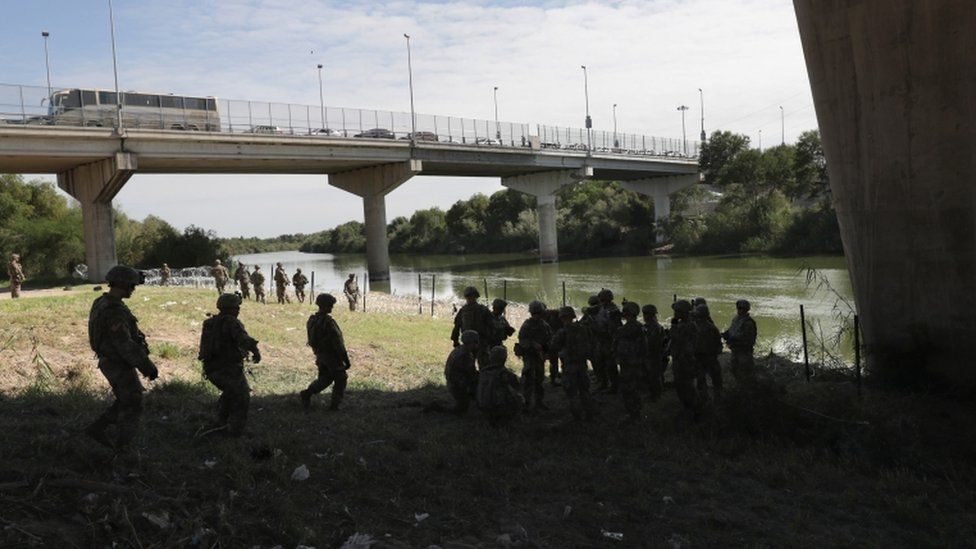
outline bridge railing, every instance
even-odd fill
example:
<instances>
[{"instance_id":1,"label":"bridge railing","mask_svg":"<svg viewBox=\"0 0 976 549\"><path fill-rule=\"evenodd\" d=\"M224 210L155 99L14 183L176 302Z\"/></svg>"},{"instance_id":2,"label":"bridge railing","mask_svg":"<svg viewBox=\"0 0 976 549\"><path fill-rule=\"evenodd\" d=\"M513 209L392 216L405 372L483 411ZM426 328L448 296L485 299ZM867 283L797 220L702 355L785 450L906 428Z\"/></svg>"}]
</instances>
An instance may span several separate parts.
<instances>
[{"instance_id":1,"label":"bridge railing","mask_svg":"<svg viewBox=\"0 0 976 549\"><path fill-rule=\"evenodd\" d=\"M123 125L128 128L188 131L215 131L236 133L343 138L369 138L409 140L412 132L411 115L404 112L226 99L183 98L176 96L128 93L123 112ZM636 155L663 157L696 158L699 152L699 142L629 134L565 127L496 121L438 115L416 114L416 141L421 142L437 142L461 145L530 148L534 137L538 136L541 148L586 153ZM115 127L118 119L113 92L102 90L112 98L110 104L99 104L97 92L88 90L76 94L73 105L50 108L50 91L47 87L0 84L0 126L56 126ZM128 104L141 96L152 106ZM53 92L78 89L54 87ZM189 108L191 99L199 108Z\"/></svg>"}]
</instances>

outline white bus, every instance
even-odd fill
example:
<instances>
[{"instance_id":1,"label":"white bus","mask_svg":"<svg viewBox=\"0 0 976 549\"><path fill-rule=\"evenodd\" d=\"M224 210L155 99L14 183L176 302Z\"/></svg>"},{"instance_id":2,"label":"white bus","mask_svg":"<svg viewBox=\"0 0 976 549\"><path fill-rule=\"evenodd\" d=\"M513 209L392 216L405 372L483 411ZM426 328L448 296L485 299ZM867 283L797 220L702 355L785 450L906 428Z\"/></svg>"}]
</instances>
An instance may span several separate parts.
<instances>
[{"instance_id":1,"label":"white bus","mask_svg":"<svg viewBox=\"0 0 976 549\"><path fill-rule=\"evenodd\" d=\"M199 97L137 92L121 92L123 99L123 124L127 128L203 131L220 131L220 121L216 97ZM50 124L60 125L106 127L116 127L118 118L116 92L107 90L89 89L65 89L53 93L49 105Z\"/></svg>"}]
</instances>

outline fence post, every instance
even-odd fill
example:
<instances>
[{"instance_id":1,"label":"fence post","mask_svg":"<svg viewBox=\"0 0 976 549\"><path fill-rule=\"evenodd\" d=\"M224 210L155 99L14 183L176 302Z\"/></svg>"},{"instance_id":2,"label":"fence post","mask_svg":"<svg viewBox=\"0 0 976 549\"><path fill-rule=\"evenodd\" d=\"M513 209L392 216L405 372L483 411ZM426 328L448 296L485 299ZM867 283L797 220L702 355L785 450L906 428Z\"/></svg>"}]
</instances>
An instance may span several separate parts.
<instances>
[{"instance_id":1,"label":"fence post","mask_svg":"<svg viewBox=\"0 0 976 549\"><path fill-rule=\"evenodd\" d=\"M562 305L564 308L567 304L566 295L566 285L565 281L562 281Z\"/></svg>"},{"instance_id":2,"label":"fence post","mask_svg":"<svg viewBox=\"0 0 976 549\"><path fill-rule=\"evenodd\" d=\"M490 304L488 292L488 287L487 280L488 279L484 278L484 283L485 297L486 303Z\"/></svg>"},{"instance_id":3,"label":"fence post","mask_svg":"<svg viewBox=\"0 0 976 549\"><path fill-rule=\"evenodd\" d=\"M802 334L803 355L806 379L808 383L811 378L811 372L809 364L808 355L807 333L806 332L805 316L804 305L800 303L801 330Z\"/></svg>"},{"instance_id":4,"label":"fence post","mask_svg":"<svg viewBox=\"0 0 976 549\"><path fill-rule=\"evenodd\" d=\"M860 359L860 346L859 323L859 318L856 313L854 316L854 340L855 362L857 393L859 399L862 395L862 381Z\"/></svg>"},{"instance_id":5,"label":"fence post","mask_svg":"<svg viewBox=\"0 0 976 549\"><path fill-rule=\"evenodd\" d=\"M315 272L311 270L311 279L309 295L309 303L314 305L315 289Z\"/></svg>"},{"instance_id":6,"label":"fence post","mask_svg":"<svg viewBox=\"0 0 976 549\"><path fill-rule=\"evenodd\" d=\"M436 278L436 274L432 274L431 300L431 317L434 316L435 296Z\"/></svg>"},{"instance_id":7,"label":"fence post","mask_svg":"<svg viewBox=\"0 0 976 549\"><path fill-rule=\"evenodd\" d=\"M418 314L423 314L422 293L422 275L418 271Z\"/></svg>"},{"instance_id":8,"label":"fence post","mask_svg":"<svg viewBox=\"0 0 976 549\"><path fill-rule=\"evenodd\" d=\"M248 102L248 109L249 127L248 131L252 131L253 129L253 122L252 107L250 99Z\"/></svg>"},{"instance_id":9,"label":"fence post","mask_svg":"<svg viewBox=\"0 0 976 549\"><path fill-rule=\"evenodd\" d=\"M363 312L366 313L366 298L368 291L368 271L364 271L363 288Z\"/></svg>"},{"instance_id":10,"label":"fence post","mask_svg":"<svg viewBox=\"0 0 976 549\"><path fill-rule=\"evenodd\" d=\"M507 303L507 279L503 279L503 301L504 299Z\"/></svg>"}]
</instances>

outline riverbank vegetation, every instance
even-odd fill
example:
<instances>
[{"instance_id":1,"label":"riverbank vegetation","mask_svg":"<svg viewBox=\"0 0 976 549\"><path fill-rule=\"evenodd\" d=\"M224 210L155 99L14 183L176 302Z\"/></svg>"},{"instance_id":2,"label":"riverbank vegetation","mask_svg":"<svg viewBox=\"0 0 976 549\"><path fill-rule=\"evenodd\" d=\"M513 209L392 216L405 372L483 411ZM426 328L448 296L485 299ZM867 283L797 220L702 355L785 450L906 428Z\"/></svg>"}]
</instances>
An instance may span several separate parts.
<instances>
[{"instance_id":1,"label":"riverbank vegetation","mask_svg":"<svg viewBox=\"0 0 976 549\"><path fill-rule=\"evenodd\" d=\"M247 435L240 439L197 437L198 430L211 419L217 396L195 362L200 324L215 303L213 290L140 287L128 303L140 321L161 374L148 388L135 454L118 459L83 436L82 428L108 405L111 396L86 344L86 317L94 293L88 285L78 292L0 301L0 429L5 435L0 450L0 545L9 546L297 546L338 547L354 535L379 541L374 547L710 547L714 546L865 547L959 547L976 545L975 438L965 436L975 420L971 406L936 397L885 392L868 385L861 400L846 376L817 369L812 383L803 382L802 367L774 357L760 357L774 385L759 393L739 391L728 372L726 399L698 423L676 420L681 407L671 390L657 403L644 402L645 418L636 425L619 425L624 412L619 395L597 395L601 414L590 423L573 423L561 390L546 388L546 401L552 409L495 431L475 409L464 418L421 413L424 403L449 400L442 378L451 318L401 313L335 311L352 357L349 391L340 412L327 412L320 398L306 414L295 395L315 374L302 327L311 307L244 304L240 318L261 344L263 362L249 366L253 391ZM302 466L310 473L306 480L292 480Z\"/></svg>"}]
</instances>

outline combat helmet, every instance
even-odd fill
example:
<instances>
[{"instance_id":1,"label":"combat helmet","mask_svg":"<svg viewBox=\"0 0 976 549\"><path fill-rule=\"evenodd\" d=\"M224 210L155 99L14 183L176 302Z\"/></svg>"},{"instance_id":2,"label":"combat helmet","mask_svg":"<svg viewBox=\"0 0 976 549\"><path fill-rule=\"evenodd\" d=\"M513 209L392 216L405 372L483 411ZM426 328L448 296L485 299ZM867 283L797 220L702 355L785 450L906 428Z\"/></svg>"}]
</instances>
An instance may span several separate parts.
<instances>
[{"instance_id":1,"label":"combat helmet","mask_svg":"<svg viewBox=\"0 0 976 549\"><path fill-rule=\"evenodd\" d=\"M461 343L466 345L469 344L476 344L480 342L480 337L477 331L471 330L466 330L461 333L460 338Z\"/></svg>"},{"instance_id":2,"label":"combat helmet","mask_svg":"<svg viewBox=\"0 0 976 549\"><path fill-rule=\"evenodd\" d=\"M596 306L600 303L598 295L594 294L590 296L589 297L587 302L590 307L592 307Z\"/></svg>"},{"instance_id":3,"label":"combat helmet","mask_svg":"<svg viewBox=\"0 0 976 549\"><path fill-rule=\"evenodd\" d=\"M338 301L335 297L328 293L321 293L316 298L316 305L320 307L329 305L333 305Z\"/></svg>"},{"instance_id":4,"label":"combat helmet","mask_svg":"<svg viewBox=\"0 0 976 549\"><path fill-rule=\"evenodd\" d=\"M605 302L603 301L609 302L613 301L614 295L612 291L608 289L603 289L597 294L599 302Z\"/></svg>"},{"instance_id":5,"label":"combat helmet","mask_svg":"<svg viewBox=\"0 0 976 549\"><path fill-rule=\"evenodd\" d=\"M467 286L463 291L463 297L467 298L470 297L479 298L480 294L476 288L472 286Z\"/></svg>"},{"instance_id":6,"label":"combat helmet","mask_svg":"<svg viewBox=\"0 0 976 549\"><path fill-rule=\"evenodd\" d=\"M658 314L658 310L656 306L652 304L647 304L642 307L642 312L644 315L651 316Z\"/></svg>"},{"instance_id":7,"label":"combat helmet","mask_svg":"<svg viewBox=\"0 0 976 549\"><path fill-rule=\"evenodd\" d=\"M492 302L492 303L493 308L502 309L506 309L508 302L500 298L495 298Z\"/></svg>"},{"instance_id":8,"label":"combat helmet","mask_svg":"<svg viewBox=\"0 0 976 549\"><path fill-rule=\"evenodd\" d=\"M693 311L693 315L698 318L705 319L710 318L710 312L708 306L704 304L699 304L694 307Z\"/></svg>"},{"instance_id":9,"label":"combat helmet","mask_svg":"<svg viewBox=\"0 0 976 549\"><path fill-rule=\"evenodd\" d=\"M575 311L572 307L568 306L564 306L559 309L559 318L571 318L575 319L576 315Z\"/></svg>"},{"instance_id":10,"label":"combat helmet","mask_svg":"<svg viewBox=\"0 0 976 549\"><path fill-rule=\"evenodd\" d=\"M131 267L120 265L112 267L106 274L105 279L108 283L120 283L129 284L133 286L145 283L145 273L137 270Z\"/></svg>"},{"instance_id":11,"label":"combat helmet","mask_svg":"<svg viewBox=\"0 0 976 549\"><path fill-rule=\"evenodd\" d=\"M496 365L500 366L504 365L508 355L507 349L503 346L496 346L491 348L489 352L489 361L491 365Z\"/></svg>"},{"instance_id":12,"label":"combat helmet","mask_svg":"<svg viewBox=\"0 0 976 549\"><path fill-rule=\"evenodd\" d=\"M751 305L749 301L747 300L742 299L737 301L736 302L736 308L739 309L743 309L747 311L751 310Z\"/></svg>"},{"instance_id":13,"label":"combat helmet","mask_svg":"<svg viewBox=\"0 0 976 549\"><path fill-rule=\"evenodd\" d=\"M640 313L640 307L638 303L632 301L628 301L623 303L621 312L625 316L630 316L636 318Z\"/></svg>"},{"instance_id":14,"label":"combat helmet","mask_svg":"<svg viewBox=\"0 0 976 549\"><path fill-rule=\"evenodd\" d=\"M540 301L534 300L528 304L528 312L532 315L544 313L546 310L546 305Z\"/></svg>"},{"instance_id":15,"label":"combat helmet","mask_svg":"<svg viewBox=\"0 0 976 549\"><path fill-rule=\"evenodd\" d=\"M219 296L217 300L216 305L219 310L238 308L241 306L242 300L240 295L233 293L224 293Z\"/></svg>"},{"instance_id":16,"label":"combat helmet","mask_svg":"<svg viewBox=\"0 0 976 549\"><path fill-rule=\"evenodd\" d=\"M690 302L684 299L681 299L673 302L671 306L674 312L679 313L683 313L687 314L692 311L692 307Z\"/></svg>"}]
</instances>

